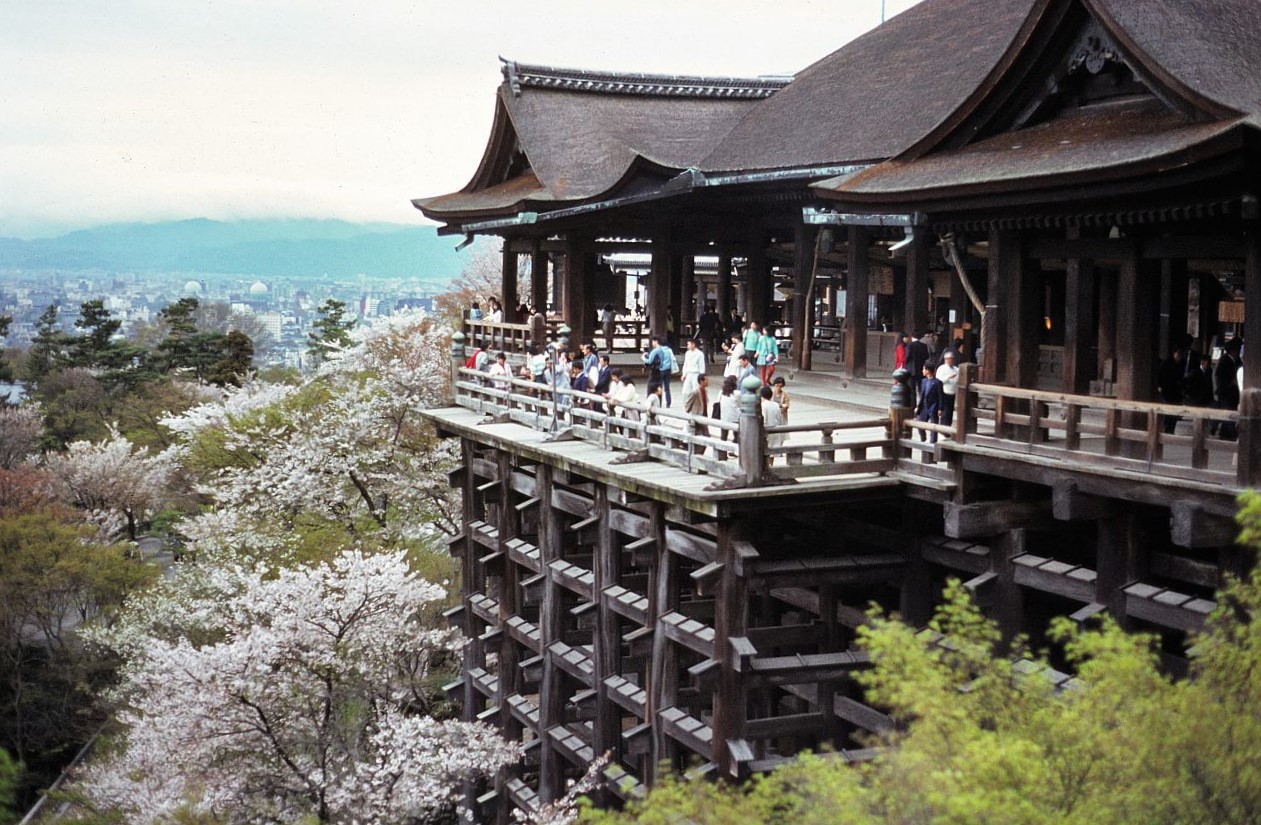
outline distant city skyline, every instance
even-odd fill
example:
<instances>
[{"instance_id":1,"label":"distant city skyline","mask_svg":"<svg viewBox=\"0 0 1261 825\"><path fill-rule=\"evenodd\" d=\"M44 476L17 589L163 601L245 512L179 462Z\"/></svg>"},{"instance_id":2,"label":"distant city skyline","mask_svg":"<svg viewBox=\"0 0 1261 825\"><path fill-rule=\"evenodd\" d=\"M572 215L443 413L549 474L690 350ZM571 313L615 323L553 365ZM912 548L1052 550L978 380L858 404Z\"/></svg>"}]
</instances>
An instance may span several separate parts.
<instances>
[{"instance_id":1,"label":"distant city skyline","mask_svg":"<svg viewBox=\"0 0 1261 825\"><path fill-rule=\"evenodd\" d=\"M365 4L287 0L8 0L0 4L0 101L6 113L0 131L0 236L35 238L108 223L192 218L328 217L360 222L423 223L408 199L459 189L476 169L493 113L493 92L499 81L499 55L527 62L601 69L729 75L794 73L878 24L882 8L890 18L918 0L727 0L723 2L542 0L526 5L500 0L461 3L391 0Z\"/></svg>"}]
</instances>

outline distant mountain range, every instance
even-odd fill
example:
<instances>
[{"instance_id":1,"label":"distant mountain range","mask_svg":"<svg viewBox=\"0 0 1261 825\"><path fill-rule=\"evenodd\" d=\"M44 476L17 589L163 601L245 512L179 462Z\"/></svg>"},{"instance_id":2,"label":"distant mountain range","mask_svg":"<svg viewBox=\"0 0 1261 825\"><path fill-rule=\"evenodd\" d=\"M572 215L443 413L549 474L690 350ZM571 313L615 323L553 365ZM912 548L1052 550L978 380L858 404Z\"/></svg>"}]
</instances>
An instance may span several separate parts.
<instances>
[{"instance_id":1,"label":"distant mountain range","mask_svg":"<svg viewBox=\"0 0 1261 825\"><path fill-rule=\"evenodd\" d=\"M207 272L259 276L316 276L351 277L362 274L372 277L413 277L444 284L459 275L465 258L454 251L458 238L439 237L433 227L386 224L357 224L334 220L249 220L233 222L196 219L173 222L116 224L78 231L52 238L27 241L0 237L0 269L97 269L115 272Z\"/></svg>"}]
</instances>

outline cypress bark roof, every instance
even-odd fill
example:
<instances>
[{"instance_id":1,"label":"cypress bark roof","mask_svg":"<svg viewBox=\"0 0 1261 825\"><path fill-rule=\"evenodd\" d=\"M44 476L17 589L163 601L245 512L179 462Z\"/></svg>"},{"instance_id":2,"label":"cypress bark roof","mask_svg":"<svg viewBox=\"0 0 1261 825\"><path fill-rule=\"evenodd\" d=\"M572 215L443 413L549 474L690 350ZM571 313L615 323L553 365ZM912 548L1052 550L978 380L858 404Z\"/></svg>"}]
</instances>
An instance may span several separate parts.
<instances>
[{"instance_id":1,"label":"cypress bark roof","mask_svg":"<svg viewBox=\"0 0 1261 825\"><path fill-rule=\"evenodd\" d=\"M1036 0L925 0L799 72L789 86L748 113L700 165L706 172L818 166L882 160L901 153L964 101L985 80L1017 38Z\"/></svg>"},{"instance_id":2,"label":"cypress bark roof","mask_svg":"<svg viewBox=\"0 0 1261 825\"><path fill-rule=\"evenodd\" d=\"M479 171L460 192L412 201L429 217L439 219L510 213L537 204L583 201L612 192L640 174L655 175L663 180L698 163L750 107L784 87L788 78L712 78L677 75L625 74L534 66L505 61L504 80L497 93L495 126Z\"/></svg>"},{"instance_id":3,"label":"cypress bark roof","mask_svg":"<svg viewBox=\"0 0 1261 825\"><path fill-rule=\"evenodd\" d=\"M1038 0L1028 15L1028 37L1002 62L1003 70L970 92L967 100L900 155L850 177L825 180L814 187L819 193L856 205L942 201L1019 191L1031 198L1053 187L1077 184L1082 187L1128 178L1140 187L1150 187L1161 174L1184 169L1225 151L1249 151L1261 121L1261 6L1250 0ZM1110 64L1130 72L1137 93L1110 101L1076 104L1063 91L1074 74L1097 73Z\"/></svg>"}]
</instances>

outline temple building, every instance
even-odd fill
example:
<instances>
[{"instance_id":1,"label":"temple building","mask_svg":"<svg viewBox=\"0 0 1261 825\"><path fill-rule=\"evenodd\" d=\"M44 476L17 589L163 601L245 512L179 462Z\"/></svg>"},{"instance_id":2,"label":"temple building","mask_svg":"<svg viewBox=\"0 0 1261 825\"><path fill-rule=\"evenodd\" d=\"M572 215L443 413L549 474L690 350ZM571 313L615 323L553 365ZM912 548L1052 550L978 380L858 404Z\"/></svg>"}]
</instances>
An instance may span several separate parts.
<instances>
[{"instance_id":1,"label":"temple building","mask_svg":"<svg viewBox=\"0 0 1261 825\"><path fill-rule=\"evenodd\" d=\"M836 401L854 381L890 382L899 332L935 332L964 356L954 421L936 426L911 420L896 393L888 410L769 427L746 396L738 426L674 411L610 407L551 387L492 381L463 366L463 338L453 352L454 406L427 413L442 434L461 439L464 531L451 548L463 561L463 604L450 616L471 638L459 690L467 717L491 720L528 743L526 764L484 789L484 814L553 799L597 754L611 753L606 794L632 797L666 764L738 777L770 768L804 748L834 747L850 760L869 758L863 738L893 724L850 678L867 663L852 634L872 601L924 623L949 576L960 576L1007 633L1040 639L1051 616L1110 613L1126 626L1160 634L1167 668L1186 669L1186 634L1201 626L1222 575L1246 564L1231 521L1238 492L1261 483L1261 359L1239 345L1261 341L1261 10L1252 0L926 0L791 77L717 78L593 72L504 62L491 134L480 167L462 191L414 201L445 233L503 238L502 296L513 306L525 255L531 276L530 304L553 308L549 331L606 348L640 349L646 333L690 336L706 306L776 329L792 370L833 371ZM517 355L534 334L522 317L469 325L463 334ZM646 318L634 321L616 255L649 255L642 295ZM1156 393L1168 368L1210 384L1209 398ZM596 312L610 302L628 314L606 338Z\"/></svg>"}]
</instances>

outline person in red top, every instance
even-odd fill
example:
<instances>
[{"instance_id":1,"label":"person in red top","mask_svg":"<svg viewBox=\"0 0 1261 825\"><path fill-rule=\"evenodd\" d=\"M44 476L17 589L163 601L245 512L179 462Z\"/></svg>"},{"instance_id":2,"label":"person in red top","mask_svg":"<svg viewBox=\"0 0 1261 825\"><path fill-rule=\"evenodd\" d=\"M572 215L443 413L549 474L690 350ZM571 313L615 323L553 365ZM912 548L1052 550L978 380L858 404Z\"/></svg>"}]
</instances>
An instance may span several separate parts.
<instances>
[{"instance_id":1,"label":"person in red top","mask_svg":"<svg viewBox=\"0 0 1261 825\"><path fill-rule=\"evenodd\" d=\"M905 332L901 332L895 350L895 369L901 369L906 367L907 346L911 340L909 333Z\"/></svg>"}]
</instances>

